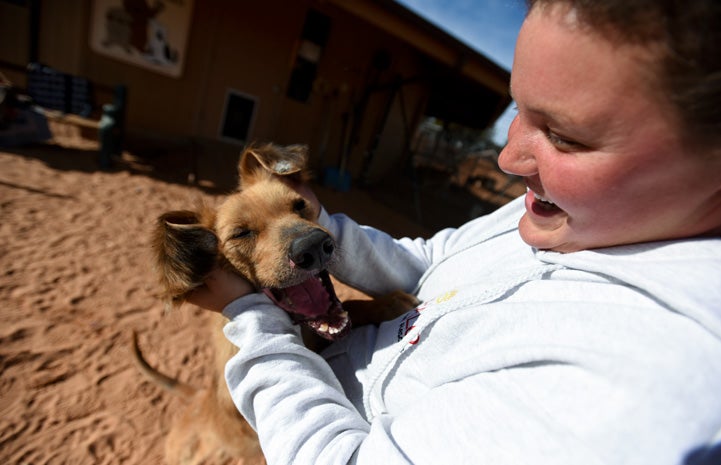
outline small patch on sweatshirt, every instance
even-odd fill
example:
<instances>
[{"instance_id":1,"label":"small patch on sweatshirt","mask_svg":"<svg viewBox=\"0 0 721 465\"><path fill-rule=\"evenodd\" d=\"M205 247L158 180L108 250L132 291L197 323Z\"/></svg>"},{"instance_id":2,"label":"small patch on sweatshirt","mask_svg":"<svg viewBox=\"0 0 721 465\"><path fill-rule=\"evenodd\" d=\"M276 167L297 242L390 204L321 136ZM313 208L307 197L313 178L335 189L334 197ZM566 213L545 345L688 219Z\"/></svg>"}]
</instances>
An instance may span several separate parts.
<instances>
[{"instance_id":1,"label":"small patch on sweatshirt","mask_svg":"<svg viewBox=\"0 0 721 465\"><path fill-rule=\"evenodd\" d=\"M409 332L415 328L415 323L420 315L420 307L426 304L422 304L422 305L406 313L402 318L399 324L397 337L397 341L402 340Z\"/></svg>"},{"instance_id":2,"label":"small patch on sweatshirt","mask_svg":"<svg viewBox=\"0 0 721 465\"><path fill-rule=\"evenodd\" d=\"M417 328L415 324L422 312L433 306L447 302L453 299L458 293L456 289L449 291L430 301L421 303L419 306L403 315L399 323L397 334L397 341L400 341L411 332ZM419 332L408 342L411 346L417 344L420 340L420 334Z\"/></svg>"}]
</instances>

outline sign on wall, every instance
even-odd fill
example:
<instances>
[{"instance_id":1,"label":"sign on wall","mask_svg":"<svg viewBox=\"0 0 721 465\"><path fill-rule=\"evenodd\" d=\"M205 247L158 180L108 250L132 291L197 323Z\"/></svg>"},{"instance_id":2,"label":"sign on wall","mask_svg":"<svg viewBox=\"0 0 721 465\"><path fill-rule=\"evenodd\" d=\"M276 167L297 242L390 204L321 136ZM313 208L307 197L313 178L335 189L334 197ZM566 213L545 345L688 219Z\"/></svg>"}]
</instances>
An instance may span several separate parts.
<instances>
[{"instance_id":1,"label":"sign on wall","mask_svg":"<svg viewBox=\"0 0 721 465\"><path fill-rule=\"evenodd\" d=\"M193 4L193 0L94 0L91 19L90 48L97 53L176 78L182 75Z\"/></svg>"}]
</instances>

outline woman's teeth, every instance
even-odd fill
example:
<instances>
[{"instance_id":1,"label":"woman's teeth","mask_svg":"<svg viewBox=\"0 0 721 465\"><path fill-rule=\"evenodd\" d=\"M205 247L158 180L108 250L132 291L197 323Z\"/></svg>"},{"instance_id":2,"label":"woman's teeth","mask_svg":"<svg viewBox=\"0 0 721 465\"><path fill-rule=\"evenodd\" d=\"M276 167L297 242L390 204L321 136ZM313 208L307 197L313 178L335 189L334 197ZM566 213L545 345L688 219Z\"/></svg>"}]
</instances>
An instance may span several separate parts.
<instances>
[{"instance_id":1,"label":"woman's teeth","mask_svg":"<svg viewBox=\"0 0 721 465\"><path fill-rule=\"evenodd\" d=\"M551 205L555 205L555 203L545 198L534 192L534 198L540 201Z\"/></svg>"}]
</instances>

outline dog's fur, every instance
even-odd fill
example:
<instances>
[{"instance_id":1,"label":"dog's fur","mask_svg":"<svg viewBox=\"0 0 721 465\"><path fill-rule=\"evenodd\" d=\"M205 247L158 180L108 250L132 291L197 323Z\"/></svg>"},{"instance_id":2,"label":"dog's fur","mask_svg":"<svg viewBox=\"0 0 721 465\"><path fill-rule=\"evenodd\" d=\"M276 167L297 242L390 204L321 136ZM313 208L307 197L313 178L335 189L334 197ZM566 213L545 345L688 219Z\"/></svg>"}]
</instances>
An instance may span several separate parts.
<instances>
[{"instance_id":1,"label":"dog's fur","mask_svg":"<svg viewBox=\"0 0 721 465\"><path fill-rule=\"evenodd\" d=\"M328 312L300 309L297 314L292 303L287 309L295 320L305 326L304 340L309 347L318 350L321 346L318 335L331 340L341 336L347 331L345 310L356 325L378 323L394 318L417 305L416 298L400 291L373 301L361 300L343 303L343 309L333 303L334 293L325 294L318 282L328 291L330 279L324 273L327 266L334 258L336 245L331 235L314 221L318 211L293 187L308 180L305 172L307 149L303 146L282 147L269 144L245 149L239 164L240 187L215 210L168 212L160 217L154 235L156 262L165 299L173 305L178 306L189 293L201 286L212 269L217 266L225 267L243 276L258 290L263 290L280 305L293 300L291 288L307 282L320 296L317 301L332 301ZM184 416L175 423L166 443L166 455L170 463L199 463L212 451L222 447L230 456L252 460L262 460L257 438L252 430L237 412L225 384L222 366L237 350L216 330L216 376L210 389L198 390L159 373L144 360L135 337L133 353L141 371L158 384L189 399L191 404Z\"/></svg>"}]
</instances>

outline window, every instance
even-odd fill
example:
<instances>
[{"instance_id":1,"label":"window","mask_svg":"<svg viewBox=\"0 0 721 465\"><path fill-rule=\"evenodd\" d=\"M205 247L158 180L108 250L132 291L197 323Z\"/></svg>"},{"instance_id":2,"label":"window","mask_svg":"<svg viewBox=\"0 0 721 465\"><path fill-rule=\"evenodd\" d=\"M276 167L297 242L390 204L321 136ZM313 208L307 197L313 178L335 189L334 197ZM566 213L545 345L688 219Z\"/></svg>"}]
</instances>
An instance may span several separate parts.
<instances>
[{"instance_id":1,"label":"window","mask_svg":"<svg viewBox=\"0 0 721 465\"><path fill-rule=\"evenodd\" d=\"M242 143L246 142L251 131L255 116L258 98L242 93L233 89L229 89L226 94L225 104L221 121L220 138L234 142Z\"/></svg>"}]
</instances>

